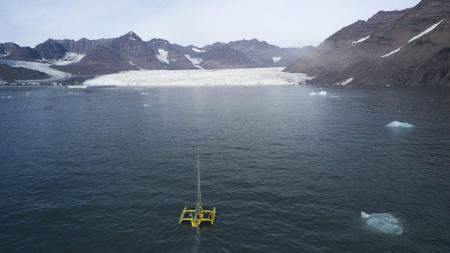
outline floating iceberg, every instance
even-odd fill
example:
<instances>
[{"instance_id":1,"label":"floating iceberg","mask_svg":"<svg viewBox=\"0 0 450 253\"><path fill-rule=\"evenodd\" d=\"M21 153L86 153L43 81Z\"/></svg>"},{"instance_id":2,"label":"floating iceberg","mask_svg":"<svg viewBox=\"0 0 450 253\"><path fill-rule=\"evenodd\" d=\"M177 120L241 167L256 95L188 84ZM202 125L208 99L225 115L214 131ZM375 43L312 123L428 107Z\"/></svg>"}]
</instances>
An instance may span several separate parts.
<instances>
[{"instance_id":1,"label":"floating iceberg","mask_svg":"<svg viewBox=\"0 0 450 253\"><path fill-rule=\"evenodd\" d=\"M317 94L321 96L326 96L327 94L327 92L322 90L323 91L321 91Z\"/></svg>"},{"instance_id":2,"label":"floating iceberg","mask_svg":"<svg viewBox=\"0 0 450 253\"><path fill-rule=\"evenodd\" d=\"M323 91L317 92L310 92L309 95L312 96L318 96L316 95L322 96L326 96L327 94L327 92L322 90Z\"/></svg>"},{"instance_id":3,"label":"floating iceberg","mask_svg":"<svg viewBox=\"0 0 450 253\"><path fill-rule=\"evenodd\" d=\"M400 223L397 218L392 215L393 214L385 213L375 213L369 214L363 211L361 211L361 218L364 219L369 226L384 233L395 234L399 235L403 233L403 230Z\"/></svg>"},{"instance_id":4,"label":"floating iceberg","mask_svg":"<svg viewBox=\"0 0 450 253\"><path fill-rule=\"evenodd\" d=\"M397 128L410 128L415 127L411 124L397 121L394 121L392 122L385 126L388 126L386 127Z\"/></svg>"}]
</instances>

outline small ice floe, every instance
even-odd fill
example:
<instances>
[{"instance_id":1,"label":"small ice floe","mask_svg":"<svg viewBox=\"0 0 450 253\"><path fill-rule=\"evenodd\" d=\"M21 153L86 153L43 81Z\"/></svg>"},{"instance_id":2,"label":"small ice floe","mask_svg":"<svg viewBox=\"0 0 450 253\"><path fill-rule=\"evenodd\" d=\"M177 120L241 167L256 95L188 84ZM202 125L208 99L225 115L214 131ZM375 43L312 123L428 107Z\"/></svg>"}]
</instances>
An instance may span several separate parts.
<instances>
[{"instance_id":1,"label":"small ice floe","mask_svg":"<svg viewBox=\"0 0 450 253\"><path fill-rule=\"evenodd\" d=\"M365 219L366 224L375 229L381 232L386 233L399 235L403 233L403 230L399 221L396 217L391 214L387 213L375 213L369 214L363 211L361 211L361 217L364 221Z\"/></svg>"},{"instance_id":2,"label":"small ice floe","mask_svg":"<svg viewBox=\"0 0 450 253\"><path fill-rule=\"evenodd\" d=\"M68 85L67 88L70 89L85 89L89 87L85 85L84 85Z\"/></svg>"},{"instance_id":3,"label":"small ice floe","mask_svg":"<svg viewBox=\"0 0 450 253\"><path fill-rule=\"evenodd\" d=\"M141 95L148 95L150 93L146 92L142 92Z\"/></svg>"},{"instance_id":4,"label":"small ice floe","mask_svg":"<svg viewBox=\"0 0 450 253\"><path fill-rule=\"evenodd\" d=\"M3 99L12 99L12 96L10 95L6 96L1 96L0 98Z\"/></svg>"},{"instance_id":5,"label":"small ice floe","mask_svg":"<svg viewBox=\"0 0 450 253\"><path fill-rule=\"evenodd\" d=\"M408 123L396 121L392 121L392 122L386 125L387 127L394 128L410 128L414 127L413 125Z\"/></svg>"},{"instance_id":6,"label":"small ice floe","mask_svg":"<svg viewBox=\"0 0 450 253\"><path fill-rule=\"evenodd\" d=\"M322 90L323 91L317 92L310 92L309 95L312 96L326 96L327 94L327 92Z\"/></svg>"},{"instance_id":7,"label":"small ice floe","mask_svg":"<svg viewBox=\"0 0 450 253\"><path fill-rule=\"evenodd\" d=\"M143 104L144 107L148 107L150 105L146 104Z\"/></svg>"}]
</instances>

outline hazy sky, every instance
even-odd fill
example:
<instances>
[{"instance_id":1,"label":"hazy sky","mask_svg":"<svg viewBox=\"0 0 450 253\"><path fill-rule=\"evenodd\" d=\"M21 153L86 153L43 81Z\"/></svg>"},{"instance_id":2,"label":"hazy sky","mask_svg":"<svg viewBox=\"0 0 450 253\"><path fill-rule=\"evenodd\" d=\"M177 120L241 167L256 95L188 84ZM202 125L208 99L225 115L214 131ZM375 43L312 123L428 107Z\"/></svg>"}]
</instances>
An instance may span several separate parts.
<instances>
[{"instance_id":1,"label":"hazy sky","mask_svg":"<svg viewBox=\"0 0 450 253\"><path fill-rule=\"evenodd\" d=\"M33 46L49 38L66 38L77 39L85 37L90 39L116 37L132 30L145 40L153 38L162 38L184 45L194 44L201 46L218 41L227 42L232 40L257 38L281 46L301 46L318 43L339 29L359 19L365 20L380 10L396 10L411 7L417 4L420 0L224 0L59 0L0 0L0 42L12 41L24 46Z\"/></svg>"}]
</instances>

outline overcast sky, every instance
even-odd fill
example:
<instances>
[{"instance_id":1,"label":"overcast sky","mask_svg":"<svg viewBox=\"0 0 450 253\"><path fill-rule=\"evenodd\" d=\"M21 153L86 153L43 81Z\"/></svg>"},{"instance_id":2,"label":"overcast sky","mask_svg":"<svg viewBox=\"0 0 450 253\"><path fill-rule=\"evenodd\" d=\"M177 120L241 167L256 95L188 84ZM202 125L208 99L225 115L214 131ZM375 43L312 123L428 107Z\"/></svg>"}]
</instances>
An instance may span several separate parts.
<instances>
[{"instance_id":1,"label":"overcast sky","mask_svg":"<svg viewBox=\"0 0 450 253\"><path fill-rule=\"evenodd\" d=\"M75 0L0 0L0 42L12 41L24 46L33 46L49 38L65 38L78 39L85 37L90 39L116 37L130 31L135 31L142 39L161 38L184 45L192 44L201 46L218 41L227 42L232 40L257 38L281 46L296 46L315 45L339 29L359 19L365 20L380 10L397 10L415 6L420 0L220 0Z\"/></svg>"}]
</instances>

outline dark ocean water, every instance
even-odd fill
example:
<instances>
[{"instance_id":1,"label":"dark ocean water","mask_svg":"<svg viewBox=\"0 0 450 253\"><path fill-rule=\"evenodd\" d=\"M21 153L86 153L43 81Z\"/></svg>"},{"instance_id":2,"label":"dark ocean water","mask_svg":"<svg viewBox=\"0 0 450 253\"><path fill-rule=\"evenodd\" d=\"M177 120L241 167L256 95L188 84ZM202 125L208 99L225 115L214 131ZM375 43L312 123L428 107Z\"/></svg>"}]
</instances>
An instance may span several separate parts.
<instances>
[{"instance_id":1,"label":"dark ocean water","mask_svg":"<svg viewBox=\"0 0 450 253\"><path fill-rule=\"evenodd\" d=\"M309 92L319 90L313 87L203 88L92 89L74 90L59 88L0 88L0 252L306 252L450 252L450 89L376 88L327 88L328 97L309 97ZM218 210L216 225L198 230L178 224L179 215L185 204L193 204L196 197L195 172L197 149L201 157L204 196L209 204L215 204ZM388 212L398 217L404 230L402 235L383 234L368 228L359 215L362 210L369 212ZM390 129L384 126L394 120L411 123L416 127L410 129Z\"/></svg>"}]
</instances>

